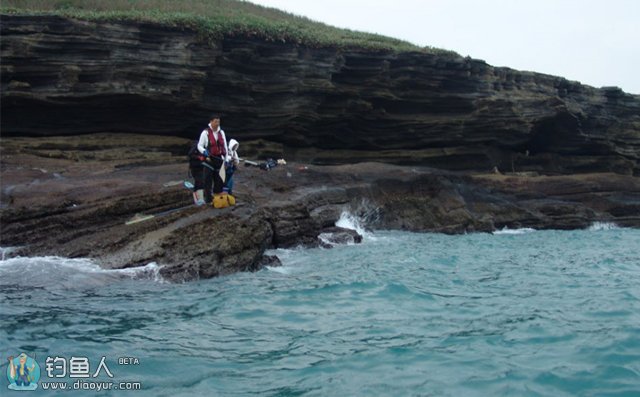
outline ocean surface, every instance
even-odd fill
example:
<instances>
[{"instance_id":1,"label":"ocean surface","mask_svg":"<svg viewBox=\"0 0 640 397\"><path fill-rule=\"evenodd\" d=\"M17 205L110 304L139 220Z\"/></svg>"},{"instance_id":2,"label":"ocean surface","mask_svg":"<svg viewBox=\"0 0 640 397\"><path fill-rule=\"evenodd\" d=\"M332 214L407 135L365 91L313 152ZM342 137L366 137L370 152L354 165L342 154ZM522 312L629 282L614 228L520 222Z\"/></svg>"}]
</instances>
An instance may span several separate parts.
<instances>
[{"instance_id":1,"label":"ocean surface","mask_svg":"<svg viewBox=\"0 0 640 397\"><path fill-rule=\"evenodd\" d=\"M50 388L80 384L70 395L94 395L101 382L103 390L96 395L186 396L640 396L640 231L599 223L588 230L564 231L506 230L492 234L481 233L455 236L387 231L366 232L363 244L324 249L275 250L284 266L209 280L178 285L162 282L155 263L138 270L104 271L88 260L51 257L4 259L0 263L0 394L7 392L8 357L25 353L39 364L39 388L33 395L61 395ZM141 391L127 392L122 389L139 387Z\"/></svg>"}]
</instances>

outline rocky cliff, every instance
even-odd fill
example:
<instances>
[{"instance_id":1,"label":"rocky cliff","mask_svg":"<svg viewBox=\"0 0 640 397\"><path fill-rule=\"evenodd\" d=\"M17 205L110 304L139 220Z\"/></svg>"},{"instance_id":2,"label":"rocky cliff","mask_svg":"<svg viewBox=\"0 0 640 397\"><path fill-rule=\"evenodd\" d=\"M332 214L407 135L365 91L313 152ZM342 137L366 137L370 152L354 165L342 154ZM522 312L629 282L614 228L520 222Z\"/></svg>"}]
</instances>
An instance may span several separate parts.
<instances>
[{"instance_id":1,"label":"rocky cliff","mask_svg":"<svg viewBox=\"0 0 640 397\"><path fill-rule=\"evenodd\" d=\"M493 67L481 61L457 56L412 52L403 53L327 48L309 48L291 43L269 42L243 37L226 37L211 43L192 30L146 23L81 21L59 17L2 15L1 31L2 83L2 134L26 136L82 134L101 132L133 132L194 138L212 111L224 113L223 125L231 137L255 144L244 146L258 153L271 153L315 163L341 163L373 160L460 170L536 171L548 174L608 172L630 175L640 175L640 97L614 88L597 89L552 76Z\"/></svg>"},{"instance_id":2,"label":"rocky cliff","mask_svg":"<svg viewBox=\"0 0 640 397\"><path fill-rule=\"evenodd\" d=\"M264 250L274 247L316 246L334 242L356 241L357 235L346 235L347 230L336 230L335 225L343 212L349 213L369 228L451 233L486 232L504 228L567 229L587 228L595 222L605 222L627 227L640 227L640 178L610 173L546 176L479 174L375 163L322 166L290 162L267 171L242 165L235 176L234 193L238 201L236 206L223 209L193 205L190 191L181 186L187 172L184 157L171 155L172 146L189 144L185 138L121 134L93 134L91 141L81 137L3 138L0 148L0 247L16 247L11 255L88 257L109 268L137 267L157 262L164 278L177 281L213 277L235 272L259 269L265 263ZM156 151L148 152L149 138L156 142Z\"/></svg>"}]
</instances>

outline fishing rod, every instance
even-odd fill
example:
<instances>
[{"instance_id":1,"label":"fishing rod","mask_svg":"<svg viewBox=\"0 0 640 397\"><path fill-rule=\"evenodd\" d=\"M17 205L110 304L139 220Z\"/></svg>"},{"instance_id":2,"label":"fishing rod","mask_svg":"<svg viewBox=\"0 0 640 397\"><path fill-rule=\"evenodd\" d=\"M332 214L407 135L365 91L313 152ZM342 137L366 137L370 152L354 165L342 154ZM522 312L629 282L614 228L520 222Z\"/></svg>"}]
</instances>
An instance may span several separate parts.
<instances>
[{"instance_id":1,"label":"fishing rod","mask_svg":"<svg viewBox=\"0 0 640 397\"><path fill-rule=\"evenodd\" d=\"M195 204L190 204L188 205L171 209L154 214L149 214L145 215L141 214L137 214L130 220L125 222L125 225L129 225L149 220L168 215L170 214L193 206Z\"/></svg>"}]
</instances>

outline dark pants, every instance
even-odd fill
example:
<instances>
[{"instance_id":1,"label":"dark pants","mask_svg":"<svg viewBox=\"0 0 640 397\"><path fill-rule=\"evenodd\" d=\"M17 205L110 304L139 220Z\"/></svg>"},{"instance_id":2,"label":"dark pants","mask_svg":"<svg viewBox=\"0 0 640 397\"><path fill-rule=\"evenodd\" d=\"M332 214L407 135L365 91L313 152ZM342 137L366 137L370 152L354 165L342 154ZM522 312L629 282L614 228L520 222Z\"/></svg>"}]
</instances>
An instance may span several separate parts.
<instances>
[{"instance_id":1,"label":"dark pants","mask_svg":"<svg viewBox=\"0 0 640 397\"><path fill-rule=\"evenodd\" d=\"M204 189L204 167L200 164L196 165L192 165L190 166L190 170L191 174L194 179L194 191L201 190L199 189Z\"/></svg>"},{"instance_id":2,"label":"dark pants","mask_svg":"<svg viewBox=\"0 0 640 397\"><path fill-rule=\"evenodd\" d=\"M209 162L206 163L214 169L204 166L204 196L205 202L210 203L212 202L212 183L213 185L213 193L216 194L222 193L223 189L223 183L222 179L219 174L220 168L222 164L222 160L220 159L214 158Z\"/></svg>"},{"instance_id":3,"label":"dark pants","mask_svg":"<svg viewBox=\"0 0 640 397\"><path fill-rule=\"evenodd\" d=\"M28 379L27 375L22 375L21 377L19 374L16 380L16 385L19 386L28 386L30 385L30 381Z\"/></svg>"}]
</instances>

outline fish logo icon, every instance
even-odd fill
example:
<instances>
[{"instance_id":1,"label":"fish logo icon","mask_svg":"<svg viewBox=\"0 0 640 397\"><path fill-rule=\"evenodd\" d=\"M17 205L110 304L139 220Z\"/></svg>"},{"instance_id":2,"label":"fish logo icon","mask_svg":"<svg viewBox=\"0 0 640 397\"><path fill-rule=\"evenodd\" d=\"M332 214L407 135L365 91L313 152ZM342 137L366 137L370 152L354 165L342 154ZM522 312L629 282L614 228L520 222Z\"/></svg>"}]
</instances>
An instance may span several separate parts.
<instances>
[{"instance_id":1,"label":"fish logo icon","mask_svg":"<svg viewBox=\"0 0 640 397\"><path fill-rule=\"evenodd\" d=\"M40 378L40 368L34 357L31 357L24 353L22 353L16 357L11 356L8 358L9 364L7 368L7 377L9 381L8 389L20 391L35 390L38 388L38 382Z\"/></svg>"}]
</instances>

